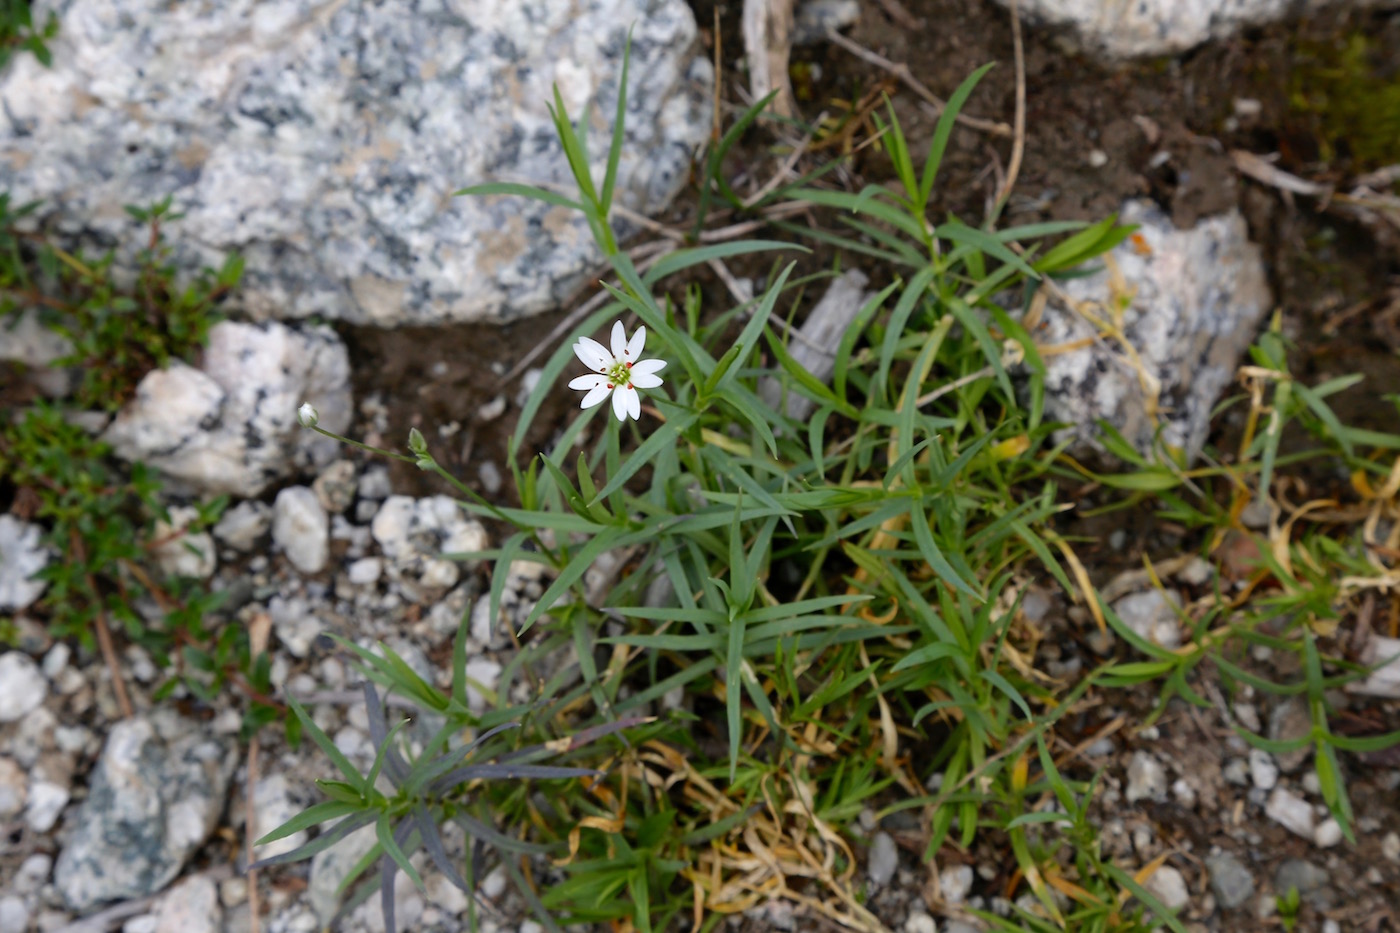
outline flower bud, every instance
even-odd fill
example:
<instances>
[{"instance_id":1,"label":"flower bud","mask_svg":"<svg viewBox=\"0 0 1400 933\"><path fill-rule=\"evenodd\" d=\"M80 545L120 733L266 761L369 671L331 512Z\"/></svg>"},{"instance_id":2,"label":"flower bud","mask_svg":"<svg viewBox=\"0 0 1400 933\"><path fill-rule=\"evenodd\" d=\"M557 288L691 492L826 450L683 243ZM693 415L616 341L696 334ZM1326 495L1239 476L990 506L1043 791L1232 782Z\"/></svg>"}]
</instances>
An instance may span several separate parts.
<instances>
[{"instance_id":1,"label":"flower bud","mask_svg":"<svg viewBox=\"0 0 1400 933\"><path fill-rule=\"evenodd\" d=\"M297 412L297 418L302 427L313 428L318 424L319 419L319 415L316 409L308 403L303 403L299 408Z\"/></svg>"}]
</instances>

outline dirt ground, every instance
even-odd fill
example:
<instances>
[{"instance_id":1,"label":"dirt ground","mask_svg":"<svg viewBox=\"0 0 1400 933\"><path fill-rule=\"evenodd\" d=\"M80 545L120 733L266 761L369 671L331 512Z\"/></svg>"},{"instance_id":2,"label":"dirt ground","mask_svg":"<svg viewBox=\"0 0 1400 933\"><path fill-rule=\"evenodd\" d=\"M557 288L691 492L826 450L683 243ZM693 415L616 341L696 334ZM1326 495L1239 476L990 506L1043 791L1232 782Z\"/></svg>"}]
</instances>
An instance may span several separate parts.
<instances>
[{"instance_id":1,"label":"dirt ground","mask_svg":"<svg viewBox=\"0 0 1400 933\"><path fill-rule=\"evenodd\" d=\"M1062 37L1026 28L1026 151L1006 222L1104 218L1132 196L1156 199L1182 227L1205 215L1238 207L1263 251L1274 296L1295 347L1293 370L1309 382L1346 372L1364 372L1367 381L1337 399L1338 413L1347 424L1395 431L1395 411L1380 398L1400 390L1400 240L1393 229L1360 222L1306 198L1290 198L1238 175L1229 152L1279 153L1278 167L1314 181L1341 183L1385 160L1400 162L1400 134L1389 148L1360 137L1357 125L1334 121L1308 96L1321 88L1355 96L1400 80L1400 15L1351 13L1251 31L1176 59L1116 65L1067 50ZM1320 930L1326 916L1346 930L1400 930L1400 871L1377 851L1383 831L1400 829L1400 793L1385 779L1395 762L1344 756L1356 812L1369 828L1360 845L1321 850L1267 821L1242 819L1245 791L1219 779L1227 759L1242 757L1220 716L1172 708L1151 734L1122 733L1110 760L1078 762L1075 776L1087 777L1099 766L1118 776L1134 749L1151 749L1166 762L1169 775L1202 775L1212 801L1197 814L1173 802L1102 806L1108 850L1146 824L1154 852L1174 848L1197 906L1208 895L1203 859L1215 846L1238 854L1267 892L1283 862L1301 857L1323 864L1331 885L1303 901L1298 930ZM520 381L501 385L499 375L563 318L563 313L503 327L459 327L420 332L343 328L353 354L358 399L379 392L395 431L421 426L450 468L482 491L479 464L490 460L502 472ZM849 35L853 41L907 67L935 93L946 97L973 69L991 60L998 63L972 96L965 113L1010 122L1016 89L1009 14L990 0L903 0L924 27L913 31L891 19L871 0ZM884 72L833 45L794 49L794 75L803 117L833 113L885 82L913 149L924 148L935 118ZM1008 162L1010 142L961 128L955 133L937 185L935 210L978 221ZM1147 552L1158 559L1194 546L1180 530L1160 527L1146 511L1110 515L1098 534L1124 529L1135 546L1087 553L1091 573L1100 582ZM748 99L740 62L739 1L692 0L707 48L713 53L718 12L722 98L729 118ZM918 833L897 832L910 889L871 904L896 929L929 879L917 863ZM777 160L770 136L755 131L726 168L760 183ZM1253 901L1238 910L1193 918L1209 930L1280 929L1278 918L1259 919ZM892 178L888 160L873 147L854 155L844 179L852 188ZM1009 880L1009 859L992 850L974 854L987 867L974 889L989 898ZM1111 712L1146 717L1153 695L1117 697L1122 707L1082 721L1082 738L1101 728ZM524 448L542 446L570 403L563 397L548 403ZM395 464L394 486L423 494L445 490L410 466ZM506 415L485 424L475 419L478 407L503 394L511 403ZM696 197L691 191L662 220L680 223L694 216ZM1377 727L1398 728L1375 710L1356 706L1347 714ZM720 285L702 271L693 280L722 301ZM455 422L463 427L447 440L434 440L434 428ZM806 261L813 270L831 258L819 253ZM871 268L876 283L889 273Z\"/></svg>"}]
</instances>

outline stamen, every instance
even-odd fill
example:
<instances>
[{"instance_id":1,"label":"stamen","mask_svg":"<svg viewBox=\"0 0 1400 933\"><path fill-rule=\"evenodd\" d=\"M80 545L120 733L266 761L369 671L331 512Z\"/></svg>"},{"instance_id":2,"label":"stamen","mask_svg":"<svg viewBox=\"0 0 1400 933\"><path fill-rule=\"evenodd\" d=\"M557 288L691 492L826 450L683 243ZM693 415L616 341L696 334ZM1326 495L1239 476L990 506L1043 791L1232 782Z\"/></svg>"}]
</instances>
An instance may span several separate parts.
<instances>
[{"instance_id":1,"label":"stamen","mask_svg":"<svg viewBox=\"0 0 1400 933\"><path fill-rule=\"evenodd\" d=\"M608 383L606 388L610 389L610 390L614 388L614 385L612 383Z\"/></svg>"}]
</instances>

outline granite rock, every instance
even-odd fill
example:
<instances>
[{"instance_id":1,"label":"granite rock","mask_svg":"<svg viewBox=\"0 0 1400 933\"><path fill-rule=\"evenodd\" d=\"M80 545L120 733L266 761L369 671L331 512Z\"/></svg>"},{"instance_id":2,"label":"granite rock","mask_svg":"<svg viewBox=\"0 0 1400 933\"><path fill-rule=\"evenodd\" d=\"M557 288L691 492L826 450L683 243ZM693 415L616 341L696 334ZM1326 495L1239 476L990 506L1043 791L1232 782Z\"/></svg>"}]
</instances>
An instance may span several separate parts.
<instances>
[{"instance_id":1,"label":"granite rock","mask_svg":"<svg viewBox=\"0 0 1400 933\"><path fill-rule=\"evenodd\" d=\"M250 324L225 321L213 326L199 369L180 363L147 374L138 386L135 398L122 410L103 436L119 456L153 465L178 485L199 493L254 497L295 466L308 466L334 458L336 442L301 428L295 416L298 405L308 400L319 409L321 427L339 434L349 426L352 414L349 361L345 346L328 327L298 329L278 323Z\"/></svg>"},{"instance_id":2,"label":"granite rock","mask_svg":"<svg viewBox=\"0 0 1400 933\"><path fill-rule=\"evenodd\" d=\"M255 319L319 316L384 325L516 318L548 309L573 290L600 257L581 212L515 197L453 198L455 188L491 181L534 183L572 194L575 188L548 112L556 83L570 118L585 110L596 164L612 120L629 28L632 39L625 138L615 202L645 214L662 209L687 181L692 154L709 137L711 66L697 50L695 18L685 0L390 0L234 0L210 5L144 0L37 0L35 19L56 10L60 24L50 69L17 55L1 82L0 185L16 202L43 201L34 222L77 241L106 245L131 236L133 224L121 207L169 196L186 216L170 230L175 262L186 271L213 264L235 249L247 260L238 300Z\"/></svg>"},{"instance_id":3,"label":"granite rock","mask_svg":"<svg viewBox=\"0 0 1400 933\"><path fill-rule=\"evenodd\" d=\"M1066 309L1057 299L1048 303L1036 342L1047 347L1093 338L1091 345L1045 358L1046 419L1070 424L1057 435L1057 441L1072 437L1079 448L1097 450L1098 421L1107 420L1137 449L1150 457L1159 420L1162 442L1191 461L1199 454L1208 432L1210 410L1224 389L1232 383L1237 367L1271 301L1259 248L1249 241L1245 220L1235 211L1201 220L1190 230L1177 230L1167 216L1149 201L1128 201L1120 215L1121 223L1141 225L1136 237L1110 252L1104 269L1095 274L1062 282L1060 287L1079 310ZM1125 305L1122 328L1132 352L1111 338L1094 339L1100 331L1085 315L1103 319L1118 305ZM1136 354L1147 377L1157 383L1155 419L1134 358Z\"/></svg>"},{"instance_id":4,"label":"granite rock","mask_svg":"<svg viewBox=\"0 0 1400 933\"><path fill-rule=\"evenodd\" d=\"M1132 0L1019 0L1020 13L1031 23L1066 28L1077 46L1118 58L1168 55L1184 52L1207 41L1225 38L1243 29L1320 11L1326 8L1396 6L1395 0ZM1001 0L1003 5L1010 6L1009 0Z\"/></svg>"},{"instance_id":5,"label":"granite rock","mask_svg":"<svg viewBox=\"0 0 1400 933\"><path fill-rule=\"evenodd\" d=\"M54 884L69 909L82 914L107 901L143 897L160 891L177 876L185 862L211 834L222 812L237 753L231 741L168 728L159 733L152 717L124 720L114 725L90 781L88 797L70 821L73 828L55 864Z\"/></svg>"}]
</instances>

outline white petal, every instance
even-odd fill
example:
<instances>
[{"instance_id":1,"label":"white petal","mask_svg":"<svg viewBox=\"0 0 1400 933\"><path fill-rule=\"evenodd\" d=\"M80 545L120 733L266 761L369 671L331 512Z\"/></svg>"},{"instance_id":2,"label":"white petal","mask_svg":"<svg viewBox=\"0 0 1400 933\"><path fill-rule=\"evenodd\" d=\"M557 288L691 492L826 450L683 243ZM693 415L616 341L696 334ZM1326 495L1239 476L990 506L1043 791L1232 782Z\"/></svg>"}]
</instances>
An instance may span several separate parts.
<instances>
[{"instance_id":1,"label":"white petal","mask_svg":"<svg viewBox=\"0 0 1400 933\"><path fill-rule=\"evenodd\" d=\"M608 388L606 382L601 382L591 389L582 399L580 407L583 409L588 409L602 402L609 394L612 390Z\"/></svg>"},{"instance_id":2,"label":"white petal","mask_svg":"<svg viewBox=\"0 0 1400 933\"><path fill-rule=\"evenodd\" d=\"M620 388L613 392L612 404L613 412L619 421L625 421L627 416L626 414L627 404L625 396L629 394L635 395L635 392L629 393L624 389Z\"/></svg>"},{"instance_id":3,"label":"white petal","mask_svg":"<svg viewBox=\"0 0 1400 933\"><path fill-rule=\"evenodd\" d=\"M589 374L577 377L569 382L568 387L575 390L590 390L598 386L606 384L606 377L598 374Z\"/></svg>"},{"instance_id":4,"label":"white petal","mask_svg":"<svg viewBox=\"0 0 1400 933\"><path fill-rule=\"evenodd\" d=\"M649 359L636 362L631 368L631 372L634 378L639 373L650 375L657 373L666 366L666 361L657 359Z\"/></svg>"},{"instance_id":5,"label":"white petal","mask_svg":"<svg viewBox=\"0 0 1400 933\"><path fill-rule=\"evenodd\" d=\"M603 346L590 338L581 336L578 341L573 345L573 349L578 359L591 370L598 371L604 371L612 364L612 358Z\"/></svg>"},{"instance_id":6,"label":"white petal","mask_svg":"<svg viewBox=\"0 0 1400 933\"><path fill-rule=\"evenodd\" d=\"M646 330L644 326L640 326L626 346L626 359L633 362L639 360L645 344Z\"/></svg>"},{"instance_id":7,"label":"white petal","mask_svg":"<svg viewBox=\"0 0 1400 933\"><path fill-rule=\"evenodd\" d=\"M621 321L615 321L612 329L610 342L613 359L622 359L627 348L627 343L625 330Z\"/></svg>"},{"instance_id":8,"label":"white petal","mask_svg":"<svg viewBox=\"0 0 1400 933\"><path fill-rule=\"evenodd\" d=\"M638 392L635 389L629 388L627 389L619 389L617 393L625 396L628 414L635 420L639 420L641 412L641 406Z\"/></svg>"},{"instance_id":9,"label":"white petal","mask_svg":"<svg viewBox=\"0 0 1400 933\"><path fill-rule=\"evenodd\" d=\"M630 375L631 383L640 388L654 388L662 385L663 381L660 377L651 372L639 371L639 367L633 367Z\"/></svg>"}]
</instances>

